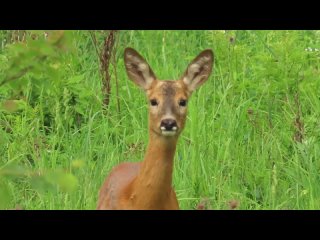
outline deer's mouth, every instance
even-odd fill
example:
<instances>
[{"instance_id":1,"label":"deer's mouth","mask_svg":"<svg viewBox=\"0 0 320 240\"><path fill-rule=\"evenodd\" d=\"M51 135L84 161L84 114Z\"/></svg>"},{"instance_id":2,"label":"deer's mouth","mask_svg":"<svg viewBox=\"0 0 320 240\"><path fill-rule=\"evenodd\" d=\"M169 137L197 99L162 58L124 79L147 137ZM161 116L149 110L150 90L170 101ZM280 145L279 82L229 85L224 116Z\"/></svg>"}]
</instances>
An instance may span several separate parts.
<instances>
[{"instance_id":1,"label":"deer's mouth","mask_svg":"<svg viewBox=\"0 0 320 240\"><path fill-rule=\"evenodd\" d=\"M164 137L165 136L174 136L176 135L178 131L177 132L178 128L175 126L173 127L169 130L164 127L159 128L161 129L161 132Z\"/></svg>"}]
</instances>

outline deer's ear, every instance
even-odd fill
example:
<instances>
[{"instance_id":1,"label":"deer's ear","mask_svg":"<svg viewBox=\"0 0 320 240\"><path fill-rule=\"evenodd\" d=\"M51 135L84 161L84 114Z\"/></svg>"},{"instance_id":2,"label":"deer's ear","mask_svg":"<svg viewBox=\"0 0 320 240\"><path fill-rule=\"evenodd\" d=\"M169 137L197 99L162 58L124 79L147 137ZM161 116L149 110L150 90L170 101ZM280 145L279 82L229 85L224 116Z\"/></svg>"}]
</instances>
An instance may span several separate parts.
<instances>
[{"instance_id":1,"label":"deer's ear","mask_svg":"<svg viewBox=\"0 0 320 240\"><path fill-rule=\"evenodd\" d=\"M206 82L212 71L214 59L213 51L211 49L207 49L200 53L188 66L183 76L182 77L182 81L187 85L189 92L192 92L200 86L205 82Z\"/></svg>"},{"instance_id":2,"label":"deer's ear","mask_svg":"<svg viewBox=\"0 0 320 240\"><path fill-rule=\"evenodd\" d=\"M156 80L156 77L149 65L143 57L135 50L131 48L126 48L124 52L124 60L127 74L130 80L131 80L136 83L139 87L145 90L149 89L152 84L152 82Z\"/></svg>"}]
</instances>

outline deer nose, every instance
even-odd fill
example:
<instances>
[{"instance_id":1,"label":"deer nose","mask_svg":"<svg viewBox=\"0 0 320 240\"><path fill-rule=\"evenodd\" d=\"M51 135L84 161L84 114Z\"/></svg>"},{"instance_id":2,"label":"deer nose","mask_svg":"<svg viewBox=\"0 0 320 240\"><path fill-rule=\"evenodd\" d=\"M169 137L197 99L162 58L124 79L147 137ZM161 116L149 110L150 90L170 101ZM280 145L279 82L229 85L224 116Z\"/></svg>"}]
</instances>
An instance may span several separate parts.
<instances>
[{"instance_id":1,"label":"deer nose","mask_svg":"<svg viewBox=\"0 0 320 240\"><path fill-rule=\"evenodd\" d=\"M163 119L161 122L161 126L160 126L162 130L172 131L173 130L175 131L177 129L177 125L176 120L172 119Z\"/></svg>"}]
</instances>

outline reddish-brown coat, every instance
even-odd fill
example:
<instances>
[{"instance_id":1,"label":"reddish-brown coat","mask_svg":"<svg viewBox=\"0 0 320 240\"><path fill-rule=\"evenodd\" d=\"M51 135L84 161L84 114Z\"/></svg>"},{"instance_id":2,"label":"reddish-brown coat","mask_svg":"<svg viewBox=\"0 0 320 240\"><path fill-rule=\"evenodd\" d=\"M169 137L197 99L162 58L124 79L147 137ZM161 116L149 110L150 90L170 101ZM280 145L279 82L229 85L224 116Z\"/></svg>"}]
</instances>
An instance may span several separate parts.
<instances>
[{"instance_id":1,"label":"reddish-brown coat","mask_svg":"<svg viewBox=\"0 0 320 240\"><path fill-rule=\"evenodd\" d=\"M141 163L124 163L115 167L105 181L100 190L97 209L141 209L170 210L179 209L179 206L175 191L172 187L172 178L174 159L178 138L184 127L187 111L186 105L180 107L179 103L182 99L187 100L193 91L207 80L211 72L213 60L213 55L211 50L205 50L189 65L185 73L179 81L163 81L157 80L153 72L145 60L134 49L126 49L125 54L125 60L126 68L129 78L135 82L140 88L144 89L149 100L153 99L158 102L158 106L150 106L149 113L149 143L145 154L144 159ZM168 117L176 122L177 129L175 134L169 136L162 133L161 126L161 121Z\"/></svg>"}]
</instances>

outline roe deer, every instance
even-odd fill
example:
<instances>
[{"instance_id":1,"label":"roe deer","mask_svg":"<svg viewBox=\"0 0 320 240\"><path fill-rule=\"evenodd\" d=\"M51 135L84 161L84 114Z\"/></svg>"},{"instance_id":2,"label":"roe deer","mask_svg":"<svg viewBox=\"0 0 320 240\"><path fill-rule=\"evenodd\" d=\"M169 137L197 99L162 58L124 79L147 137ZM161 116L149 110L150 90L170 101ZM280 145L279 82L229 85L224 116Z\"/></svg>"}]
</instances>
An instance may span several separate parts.
<instances>
[{"instance_id":1,"label":"roe deer","mask_svg":"<svg viewBox=\"0 0 320 240\"><path fill-rule=\"evenodd\" d=\"M175 192L172 187L172 178L174 157L178 138L184 127L187 113L187 101L194 90L205 82L211 73L213 64L213 52L209 49L203 51L190 63L182 77L176 81L167 80L169 81L158 80L151 68L142 56L132 48L126 48L124 54L125 67L129 78L145 91L147 97L149 102L149 143L143 161L138 163L122 163L114 168L100 189L97 209L148 209L159 210L180 209Z\"/></svg>"}]
</instances>

